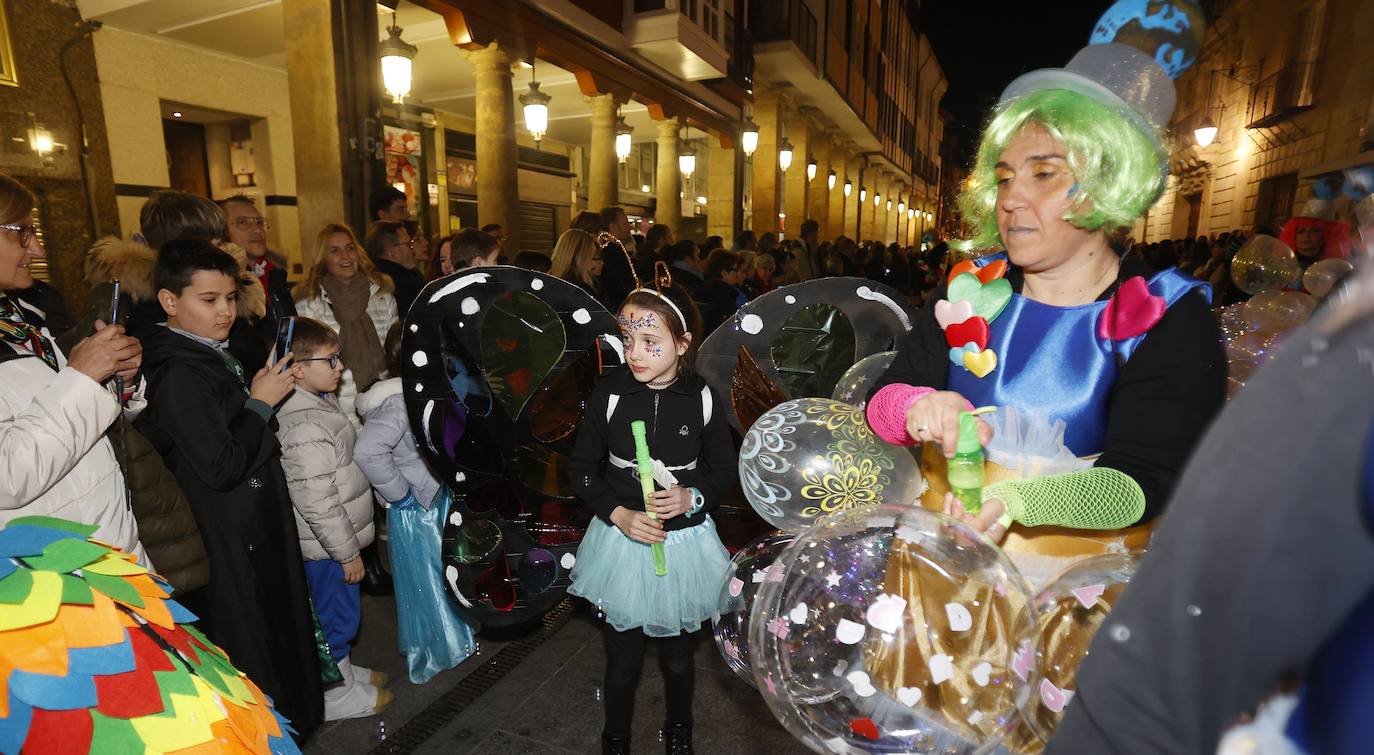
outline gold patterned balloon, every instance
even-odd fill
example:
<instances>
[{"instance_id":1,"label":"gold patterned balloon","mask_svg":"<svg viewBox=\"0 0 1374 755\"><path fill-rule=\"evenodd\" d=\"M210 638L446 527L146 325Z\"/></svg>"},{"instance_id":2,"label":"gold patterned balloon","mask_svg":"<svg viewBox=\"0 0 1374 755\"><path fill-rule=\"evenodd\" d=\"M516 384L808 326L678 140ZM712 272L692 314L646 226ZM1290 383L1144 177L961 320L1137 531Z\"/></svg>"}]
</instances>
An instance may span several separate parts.
<instances>
[{"instance_id":1,"label":"gold patterned balloon","mask_svg":"<svg viewBox=\"0 0 1374 755\"><path fill-rule=\"evenodd\" d=\"M851 404L824 398L806 398L783 402L760 417L745 435L739 458L739 475L745 496L761 517L783 531L796 532L806 528L818 517L863 506L885 503L913 504L924 488L918 465L907 450L884 442L871 431L861 410Z\"/></svg>"}]
</instances>

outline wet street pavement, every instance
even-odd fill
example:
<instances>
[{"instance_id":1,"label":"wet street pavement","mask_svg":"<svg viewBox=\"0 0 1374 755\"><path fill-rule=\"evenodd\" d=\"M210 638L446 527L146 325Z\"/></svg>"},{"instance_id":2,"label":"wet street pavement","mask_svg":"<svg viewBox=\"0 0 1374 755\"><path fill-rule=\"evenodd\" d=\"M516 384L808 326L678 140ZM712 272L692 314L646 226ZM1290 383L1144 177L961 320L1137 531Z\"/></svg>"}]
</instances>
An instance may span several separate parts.
<instances>
[{"instance_id":1,"label":"wet street pavement","mask_svg":"<svg viewBox=\"0 0 1374 755\"><path fill-rule=\"evenodd\" d=\"M363 597L363 628L353 656L359 664L386 672L392 680L387 687L397 698L382 716L324 724L305 747L307 755L347 755L355 753L599 753L602 718L600 686L605 662L599 627L585 601L571 599L540 622L521 631L482 632L479 654L421 686L409 683L397 648L393 599ZM727 669L707 629L702 632L696 656L695 746L704 755L795 753L805 749L780 727L757 692ZM659 732L664 714L662 678L651 642L639 690L633 735L633 753L662 753Z\"/></svg>"}]
</instances>

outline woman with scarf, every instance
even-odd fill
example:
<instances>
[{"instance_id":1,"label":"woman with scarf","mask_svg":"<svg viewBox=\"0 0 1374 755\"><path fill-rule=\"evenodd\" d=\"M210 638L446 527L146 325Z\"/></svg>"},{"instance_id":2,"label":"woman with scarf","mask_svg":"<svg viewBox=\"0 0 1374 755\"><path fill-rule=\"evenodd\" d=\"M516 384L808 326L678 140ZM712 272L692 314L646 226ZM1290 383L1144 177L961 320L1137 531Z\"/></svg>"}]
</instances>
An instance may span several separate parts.
<instances>
[{"instance_id":1,"label":"woman with scarf","mask_svg":"<svg viewBox=\"0 0 1374 755\"><path fill-rule=\"evenodd\" d=\"M369 388L384 372L386 363L382 344L389 329L399 318L391 278L376 270L361 249L355 234L348 226L328 223L317 236L315 262L307 276L295 289L296 308L300 316L320 320L340 334L342 359L346 367L339 389L339 403L346 416L360 429L361 423L354 409L357 394Z\"/></svg>"}]
</instances>

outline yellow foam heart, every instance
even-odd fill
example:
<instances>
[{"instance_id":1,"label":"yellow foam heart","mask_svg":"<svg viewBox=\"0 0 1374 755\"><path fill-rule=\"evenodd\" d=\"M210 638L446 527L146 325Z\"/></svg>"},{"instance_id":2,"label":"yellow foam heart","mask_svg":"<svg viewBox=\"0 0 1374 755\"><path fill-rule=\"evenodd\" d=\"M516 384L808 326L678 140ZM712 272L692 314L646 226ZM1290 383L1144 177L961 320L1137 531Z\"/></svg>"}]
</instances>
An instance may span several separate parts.
<instances>
[{"instance_id":1,"label":"yellow foam heart","mask_svg":"<svg viewBox=\"0 0 1374 755\"><path fill-rule=\"evenodd\" d=\"M993 371L997 365L997 358L995 352L986 349L980 352L974 353L966 352L963 356L963 364L967 369L981 379Z\"/></svg>"}]
</instances>

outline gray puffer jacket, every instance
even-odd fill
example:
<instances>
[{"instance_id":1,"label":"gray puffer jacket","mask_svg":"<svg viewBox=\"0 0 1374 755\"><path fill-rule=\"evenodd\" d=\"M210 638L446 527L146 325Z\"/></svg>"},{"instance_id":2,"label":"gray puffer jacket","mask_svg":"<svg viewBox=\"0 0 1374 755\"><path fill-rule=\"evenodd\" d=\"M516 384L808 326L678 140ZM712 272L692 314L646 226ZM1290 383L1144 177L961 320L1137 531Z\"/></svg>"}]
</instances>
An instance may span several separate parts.
<instances>
[{"instance_id":1,"label":"gray puffer jacket","mask_svg":"<svg viewBox=\"0 0 1374 755\"><path fill-rule=\"evenodd\" d=\"M410 491L422 505L428 509L440 486L418 449L408 420L400 378L389 378L378 382L357 397L356 407L365 424L358 437L354 458L384 501L389 504L402 499Z\"/></svg>"},{"instance_id":2,"label":"gray puffer jacket","mask_svg":"<svg viewBox=\"0 0 1374 755\"><path fill-rule=\"evenodd\" d=\"M374 536L372 490L362 471L353 461L355 431L333 396L322 396L298 387L277 412L281 458L294 510L302 555L305 560L334 560L343 564L358 556L361 549L372 543Z\"/></svg>"}]
</instances>

